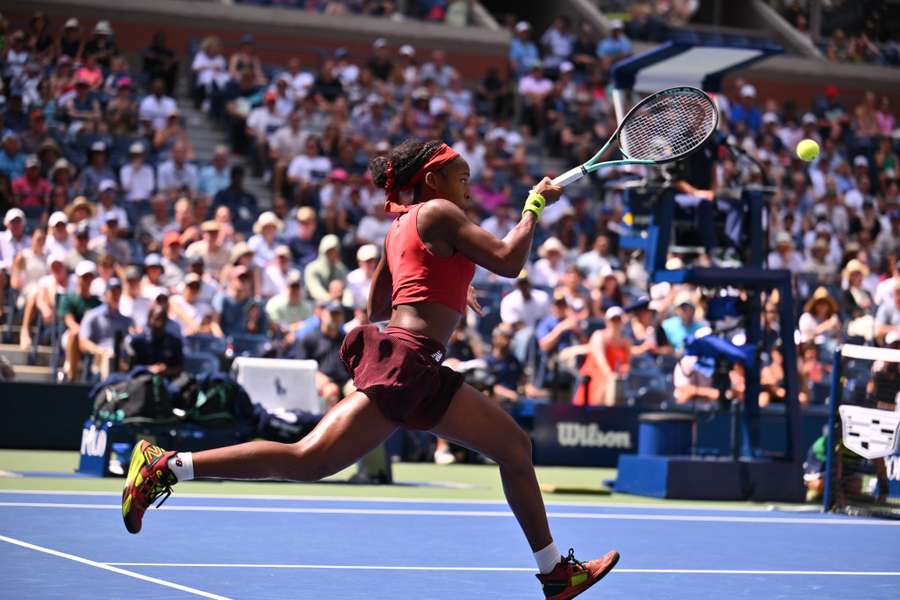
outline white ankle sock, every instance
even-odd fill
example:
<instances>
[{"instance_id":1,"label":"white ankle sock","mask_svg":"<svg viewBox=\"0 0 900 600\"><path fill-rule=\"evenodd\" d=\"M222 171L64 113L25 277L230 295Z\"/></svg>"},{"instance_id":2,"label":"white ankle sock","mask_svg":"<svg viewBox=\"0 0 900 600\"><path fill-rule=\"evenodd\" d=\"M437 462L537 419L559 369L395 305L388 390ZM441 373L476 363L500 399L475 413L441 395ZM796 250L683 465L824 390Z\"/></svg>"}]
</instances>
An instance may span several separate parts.
<instances>
[{"instance_id":1,"label":"white ankle sock","mask_svg":"<svg viewBox=\"0 0 900 600\"><path fill-rule=\"evenodd\" d=\"M540 551L533 553L540 573L545 574L550 573L561 560L561 555L553 541L549 545Z\"/></svg>"},{"instance_id":2,"label":"white ankle sock","mask_svg":"<svg viewBox=\"0 0 900 600\"><path fill-rule=\"evenodd\" d=\"M194 471L192 453L187 452L183 453L177 453L174 457L170 458L167 464L169 468L175 475L178 481L181 482L194 479Z\"/></svg>"}]
</instances>

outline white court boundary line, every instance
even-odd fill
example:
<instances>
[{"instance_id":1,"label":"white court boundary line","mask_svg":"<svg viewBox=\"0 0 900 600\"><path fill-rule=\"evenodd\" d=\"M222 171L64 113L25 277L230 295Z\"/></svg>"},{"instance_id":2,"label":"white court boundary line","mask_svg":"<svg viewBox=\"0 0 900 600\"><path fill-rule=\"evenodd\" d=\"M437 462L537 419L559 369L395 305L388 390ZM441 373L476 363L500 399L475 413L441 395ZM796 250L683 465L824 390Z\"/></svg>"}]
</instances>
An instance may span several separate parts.
<instances>
[{"instance_id":1,"label":"white court boundary line","mask_svg":"<svg viewBox=\"0 0 900 600\"><path fill-rule=\"evenodd\" d=\"M319 496L297 495L224 494L179 492L177 497L202 499L256 500L365 503L431 504L488 505L508 506L506 500L492 500L433 498L415 499L411 498ZM744 512L772 512L766 506L754 507L701 506L678 504L674 505L646 503L620 503L604 502L600 503L569 501L547 501L545 506L566 506L596 508L628 508L658 510ZM0 494L43 495L56 496L76 496L121 497L121 492L56 490L0 490ZM666 502L680 502L677 500L669 500Z\"/></svg>"},{"instance_id":2,"label":"white court boundary line","mask_svg":"<svg viewBox=\"0 0 900 600\"><path fill-rule=\"evenodd\" d=\"M865 519L817 518L693 515L656 515L648 514L556 512L547 512L549 518L584 520L695 522L724 523L787 524L843 526L900 526L900 521ZM263 507L223 506L189 506L167 505L166 511L301 514L338 515L417 516L468 517L515 517L511 511L420 510L408 509L361 509L339 508ZM23 502L0 502L0 508L41 508L87 510L120 510L120 506L109 504Z\"/></svg>"},{"instance_id":3,"label":"white court boundary line","mask_svg":"<svg viewBox=\"0 0 900 600\"><path fill-rule=\"evenodd\" d=\"M99 569L108 571L143 581L213 600L231 600L227 597L211 593L165 580L145 575L105 563L96 562L82 557L33 544L11 537L0 535L0 541L50 555L79 563Z\"/></svg>"},{"instance_id":4,"label":"white court boundary line","mask_svg":"<svg viewBox=\"0 0 900 600\"><path fill-rule=\"evenodd\" d=\"M112 565L138 567L205 568L287 569L330 570L418 571L475 572L535 572L534 567L466 567L444 566L396 566L374 565L327 565L305 564L213 563L152 563L130 562L111 562L104 564ZM900 577L900 572L882 571L827 571L781 570L705 569L681 569L615 568L612 574L671 574L712 575L823 576L841 576Z\"/></svg>"}]
</instances>

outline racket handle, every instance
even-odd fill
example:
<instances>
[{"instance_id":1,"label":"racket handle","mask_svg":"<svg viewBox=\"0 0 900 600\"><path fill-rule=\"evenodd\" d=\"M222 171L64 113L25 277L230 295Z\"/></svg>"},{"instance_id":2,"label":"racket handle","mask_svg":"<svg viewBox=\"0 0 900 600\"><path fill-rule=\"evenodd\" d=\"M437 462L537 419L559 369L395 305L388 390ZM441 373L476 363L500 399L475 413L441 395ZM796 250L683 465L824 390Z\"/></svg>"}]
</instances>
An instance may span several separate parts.
<instances>
[{"instance_id":1,"label":"racket handle","mask_svg":"<svg viewBox=\"0 0 900 600\"><path fill-rule=\"evenodd\" d=\"M584 177L587 173L583 166L578 166L558 176L552 180L552 184L563 187L567 186Z\"/></svg>"}]
</instances>

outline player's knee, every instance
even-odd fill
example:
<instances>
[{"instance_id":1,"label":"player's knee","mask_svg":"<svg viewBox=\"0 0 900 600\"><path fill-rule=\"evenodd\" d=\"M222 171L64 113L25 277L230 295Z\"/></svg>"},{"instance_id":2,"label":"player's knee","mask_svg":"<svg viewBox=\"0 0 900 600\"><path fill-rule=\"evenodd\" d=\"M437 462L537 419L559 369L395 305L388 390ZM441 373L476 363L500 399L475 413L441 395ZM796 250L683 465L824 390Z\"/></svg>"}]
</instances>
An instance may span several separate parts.
<instances>
[{"instance_id":1,"label":"player's knee","mask_svg":"<svg viewBox=\"0 0 900 600\"><path fill-rule=\"evenodd\" d=\"M322 451L315 442L315 440L305 438L293 445L293 454L290 469L290 479L297 481L311 482L320 480L332 474L336 471L331 465L326 452Z\"/></svg>"}]
</instances>

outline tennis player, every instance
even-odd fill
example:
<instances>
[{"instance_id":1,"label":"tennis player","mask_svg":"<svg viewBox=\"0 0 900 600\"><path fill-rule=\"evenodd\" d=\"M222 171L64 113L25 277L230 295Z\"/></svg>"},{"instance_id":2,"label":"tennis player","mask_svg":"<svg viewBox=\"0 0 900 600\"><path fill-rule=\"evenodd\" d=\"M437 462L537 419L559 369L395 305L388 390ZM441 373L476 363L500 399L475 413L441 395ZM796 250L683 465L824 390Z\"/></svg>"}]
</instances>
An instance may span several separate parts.
<instances>
[{"instance_id":1,"label":"tennis player","mask_svg":"<svg viewBox=\"0 0 900 600\"><path fill-rule=\"evenodd\" d=\"M310 434L295 444L258 441L195 453L169 452L142 440L133 453L121 504L125 525L132 534L140 531L145 510L159 497L168 498L175 483L195 478L260 479L315 481L340 471L380 444L398 427L428 431L480 452L498 464L506 497L533 551L545 597L560 600L576 597L607 574L620 558L615 550L594 561L579 562L571 549L563 557L552 538L531 457L530 438L498 404L463 382L463 376L442 365L446 344L467 306L480 310L470 287L476 264L502 276L513 277L520 272L530 252L535 227L547 203L557 200L562 190L546 178L537 184L526 200L519 224L501 241L469 220L463 210L470 204L469 166L454 150L439 141L406 140L385 157L374 158L370 166L374 181L385 189L387 211L399 214L386 236L385 250L373 276L368 306L372 322L390 319L383 331L376 324L357 327L347 334L340 353L358 389L333 407ZM412 205L400 204L400 191L412 191Z\"/></svg>"}]
</instances>

